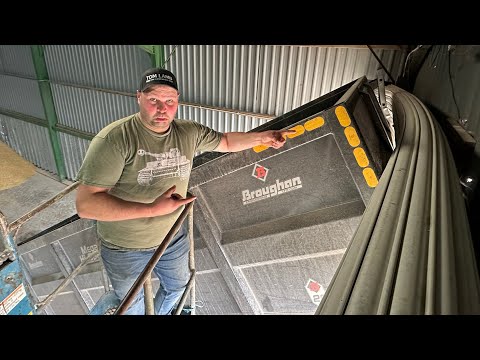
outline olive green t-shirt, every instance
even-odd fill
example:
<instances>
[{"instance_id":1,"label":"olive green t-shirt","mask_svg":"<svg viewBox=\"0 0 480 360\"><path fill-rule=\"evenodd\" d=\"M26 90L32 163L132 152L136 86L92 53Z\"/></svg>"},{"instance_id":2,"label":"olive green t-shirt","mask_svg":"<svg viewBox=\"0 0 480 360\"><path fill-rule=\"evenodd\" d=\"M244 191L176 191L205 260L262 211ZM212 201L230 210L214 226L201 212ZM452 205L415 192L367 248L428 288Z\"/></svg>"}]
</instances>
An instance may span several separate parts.
<instances>
[{"instance_id":1,"label":"olive green t-shirt","mask_svg":"<svg viewBox=\"0 0 480 360\"><path fill-rule=\"evenodd\" d=\"M188 182L195 152L214 150L220 142L222 134L193 121L174 119L167 133L158 134L145 127L137 113L107 125L92 140L76 178L81 184L110 188L109 194L127 201L150 203L172 186L176 184L176 192L185 198L188 188ZM117 247L136 249L146 249L158 246L163 240L185 207L183 206L172 213L156 217L117 221L97 221L97 231L101 239Z\"/></svg>"}]
</instances>

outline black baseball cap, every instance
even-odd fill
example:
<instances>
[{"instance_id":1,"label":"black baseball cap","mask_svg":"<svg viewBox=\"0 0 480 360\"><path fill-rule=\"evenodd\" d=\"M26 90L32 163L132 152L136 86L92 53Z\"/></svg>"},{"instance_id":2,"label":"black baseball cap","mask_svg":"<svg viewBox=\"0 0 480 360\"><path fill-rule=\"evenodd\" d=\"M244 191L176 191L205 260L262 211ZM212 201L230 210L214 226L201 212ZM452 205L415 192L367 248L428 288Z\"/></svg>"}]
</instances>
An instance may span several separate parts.
<instances>
[{"instance_id":1,"label":"black baseball cap","mask_svg":"<svg viewBox=\"0 0 480 360\"><path fill-rule=\"evenodd\" d=\"M162 84L170 86L174 88L178 91L178 87L175 75L171 72L165 69L159 68L151 68L146 71L142 74L139 91L144 92L149 86L153 85Z\"/></svg>"}]
</instances>

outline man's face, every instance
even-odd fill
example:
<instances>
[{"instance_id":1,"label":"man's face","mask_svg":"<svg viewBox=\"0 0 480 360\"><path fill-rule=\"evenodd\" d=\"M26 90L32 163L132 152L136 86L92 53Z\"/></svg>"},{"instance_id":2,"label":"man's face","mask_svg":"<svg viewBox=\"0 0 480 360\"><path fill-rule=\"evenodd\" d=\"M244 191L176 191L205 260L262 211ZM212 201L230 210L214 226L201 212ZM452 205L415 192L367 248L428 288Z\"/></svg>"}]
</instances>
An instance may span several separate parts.
<instances>
[{"instance_id":1,"label":"man's face","mask_svg":"<svg viewBox=\"0 0 480 360\"><path fill-rule=\"evenodd\" d=\"M153 85L148 93L137 91L137 99L139 106L141 120L147 128L158 133L163 133L167 131L177 112L179 95L177 90L167 85Z\"/></svg>"}]
</instances>

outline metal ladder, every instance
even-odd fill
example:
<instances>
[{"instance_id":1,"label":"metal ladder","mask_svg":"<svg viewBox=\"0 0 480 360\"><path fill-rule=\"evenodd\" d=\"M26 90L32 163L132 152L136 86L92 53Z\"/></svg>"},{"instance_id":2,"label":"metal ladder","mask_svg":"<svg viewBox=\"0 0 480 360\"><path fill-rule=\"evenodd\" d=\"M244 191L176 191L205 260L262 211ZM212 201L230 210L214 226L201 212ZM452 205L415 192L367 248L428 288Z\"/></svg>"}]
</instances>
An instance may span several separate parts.
<instances>
[{"instance_id":1,"label":"metal ladder","mask_svg":"<svg viewBox=\"0 0 480 360\"><path fill-rule=\"evenodd\" d=\"M195 273L196 275L194 256L193 223L193 201L187 204L163 241L157 249L145 268L122 301L118 300L112 291L107 288L105 292L89 312L90 315L123 315L140 290L144 286L146 315L154 315L152 283L151 279L151 272L187 216L189 217L189 239L190 245L189 260L190 278L175 310L174 314L179 316L182 312L195 315ZM13 278L17 283L8 284L7 295L19 288L26 288L26 299L19 306L12 310L12 314L39 314L81 271L86 265L99 259L99 251L91 252L62 282L59 286L42 301L36 303L28 290L28 285L18 260L19 259L15 239L21 226L37 214L59 200L78 187L79 182L74 182L56 195L13 222L9 224L0 210L0 228L3 248L0 254L0 265L7 261L13 263L1 268L13 274ZM45 233L43 231L17 245L22 245ZM191 307L185 307L186 298L191 290ZM2 304L4 299L0 298Z\"/></svg>"},{"instance_id":2,"label":"metal ladder","mask_svg":"<svg viewBox=\"0 0 480 360\"><path fill-rule=\"evenodd\" d=\"M77 187L80 184L77 182L70 185L53 197L30 211L16 220L9 224L1 211L0 214L0 233L3 245L0 252L0 273L5 280L0 282L0 289L5 296L0 298L0 307L5 308L6 302L15 298L20 299L14 307L5 313L14 315L33 314L39 313L45 305L41 303L36 304L30 293L28 283L21 267L15 239L21 226L41 211L58 201ZM79 271L73 271L71 275L59 286L60 290L56 289L53 293L57 293L67 285ZM46 300L50 301L55 297L49 295Z\"/></svg>"}]
</instances>

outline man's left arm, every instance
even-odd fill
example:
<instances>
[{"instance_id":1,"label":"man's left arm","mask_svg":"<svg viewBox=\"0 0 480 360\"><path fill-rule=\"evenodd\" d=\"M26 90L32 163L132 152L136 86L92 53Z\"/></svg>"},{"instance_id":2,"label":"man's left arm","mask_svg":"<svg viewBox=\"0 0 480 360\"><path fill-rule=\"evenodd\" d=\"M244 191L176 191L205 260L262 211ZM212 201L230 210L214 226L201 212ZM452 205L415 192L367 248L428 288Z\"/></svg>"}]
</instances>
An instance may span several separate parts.
<instances>
[{"instance_id":1,"label":"man's left arm","mask_svg":"<svg viewBox=\"0 0 480 360\"><path fill-rule=\"evenodd\" d=\"M247 133L243 132L232 132L224 133L219 144L214 151L219 152L236 152L251 148L258 145L263 145L277 149L281 147L285 144L287 134L294 134L296 130L266 130L268 131L256 132L251 132Z\"/></svg>"}]
</instances>

